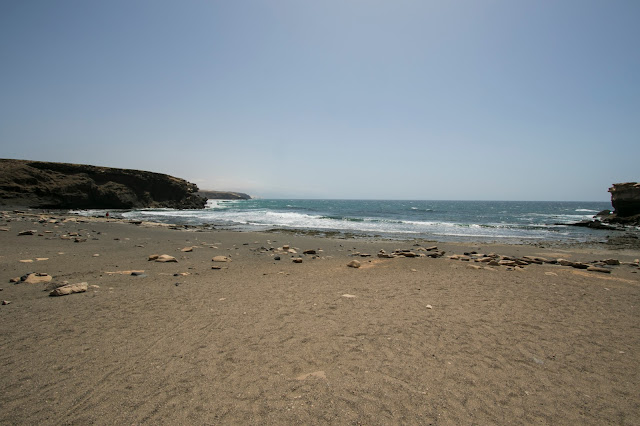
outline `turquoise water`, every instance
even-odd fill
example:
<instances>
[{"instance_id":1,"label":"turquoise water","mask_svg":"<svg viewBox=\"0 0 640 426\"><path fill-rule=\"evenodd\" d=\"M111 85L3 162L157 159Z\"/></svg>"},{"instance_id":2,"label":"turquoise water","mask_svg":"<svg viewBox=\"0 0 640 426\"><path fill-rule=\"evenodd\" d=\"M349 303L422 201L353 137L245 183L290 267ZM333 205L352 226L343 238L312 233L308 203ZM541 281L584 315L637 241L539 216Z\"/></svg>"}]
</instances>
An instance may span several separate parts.
<instances>
[{"instance_id":1,"label":"turquoise water","mask_svg":"<svg viewBox=\"0 0 640 426\"><path fill-rule=\"evenodd\" d=\"M210 200L205 210L175 210L163 209L137 210L118 213L125 218L194 225L212 224L217 228L240 230L305 230L406 239L420 238L441 241L492 241L509 242L538 241L564 241L569 242L602 241L612 232L567 226L566 224L592 218L599 211L612 208L607 202L514 202L492 201L416 201L352 200L265 200L258 199L233 201Z\"/></svg>"}]
</instances>

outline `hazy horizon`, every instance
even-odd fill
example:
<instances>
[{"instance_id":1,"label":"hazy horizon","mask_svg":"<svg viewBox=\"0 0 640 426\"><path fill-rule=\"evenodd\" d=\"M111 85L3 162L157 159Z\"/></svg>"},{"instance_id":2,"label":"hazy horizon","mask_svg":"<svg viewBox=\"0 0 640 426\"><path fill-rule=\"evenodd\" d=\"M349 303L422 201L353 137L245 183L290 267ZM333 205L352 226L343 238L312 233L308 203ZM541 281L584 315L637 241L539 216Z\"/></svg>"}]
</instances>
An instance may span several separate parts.
<instances>
[{"instance_id":1,"label":"hazy horizon","mask_svg":"<svg viewBox=\"0 0 640 426\"><path fill-rule=\"evenodd\" d=\"M0 157L146 170L184 178L204 189L242 192L266 199L460 200L543 201L611 201L607 189L614 183L640 180L640 49L640 2L494 0L442 2L426 1L273 1L220 2L147 0L96 2L5 1L0 6L0 54L3 59L0 110Z\"/></svg>"}]
</instances>

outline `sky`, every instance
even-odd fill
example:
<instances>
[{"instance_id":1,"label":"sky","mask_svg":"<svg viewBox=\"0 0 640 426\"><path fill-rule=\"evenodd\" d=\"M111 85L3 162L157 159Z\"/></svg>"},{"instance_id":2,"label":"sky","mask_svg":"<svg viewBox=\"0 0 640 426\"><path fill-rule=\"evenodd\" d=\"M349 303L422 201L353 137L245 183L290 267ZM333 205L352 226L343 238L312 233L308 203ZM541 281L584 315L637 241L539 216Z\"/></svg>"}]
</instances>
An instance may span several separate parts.
<instances>
[{"instance_id":1,"label":"sky","mask_svg":"<svg viewBox=\"0 0 640 426\"><path fill-rule=\"evenodd\" d=\"M263 198L608 201L610 184L640 179L640 0L390 0L237 0L102 0L0 0L0 158L65 162L154 171L187 179L203 189L239 191Z\"/></svg>"}]
</instances>

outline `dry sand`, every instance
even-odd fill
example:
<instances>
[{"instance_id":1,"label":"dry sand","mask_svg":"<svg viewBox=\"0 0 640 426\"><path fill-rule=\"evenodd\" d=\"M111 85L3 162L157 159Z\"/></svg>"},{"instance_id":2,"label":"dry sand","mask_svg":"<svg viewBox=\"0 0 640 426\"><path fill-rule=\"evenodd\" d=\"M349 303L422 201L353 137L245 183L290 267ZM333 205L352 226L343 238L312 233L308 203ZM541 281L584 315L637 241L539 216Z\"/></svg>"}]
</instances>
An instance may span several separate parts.
<instances>
[{"instance_id":1,"label":"dry sand","mask_svg":"<svg viewBox=\"0 0 640 426\"><path fill-rule=\"evenodd\" d=\"M11 302L0 307L0 424L330 424L640 424L640 374L640 270L630 265L614 266L611 275L544 263L510 271L501 266L490 270L469 268L469 263L445 258L375 258L377 250L412 249L415 242L360 241L275 234L185 231L96 219L82 222L40 223L37 216L5 212L0 228L0 262L2 266L0 299ZM578 247L551 250L529 246L437 244L450 255L472 250L511 255L530 255L588 261L614 258L627 262L640 257L639 252ZM10 279L30 272L49 273L55 282L88 282L88 292L50 298L44 284L9 283ZM274 252L260 249L288 245L299 251L274 260ZM354 251L373 254L373 258L359 258L362 268L347 268ZM150 254L175 255L177 264L147 261ZM213 256L228 256L232 262L212 262ZM306 249L322 249L315 255L302 255ZM38 231L33 235L16 235L27 229ZM292 263L292 257L302 257L302 263ZM145 271L139 277L125 271Z\"/></svg>"}]
</instances>

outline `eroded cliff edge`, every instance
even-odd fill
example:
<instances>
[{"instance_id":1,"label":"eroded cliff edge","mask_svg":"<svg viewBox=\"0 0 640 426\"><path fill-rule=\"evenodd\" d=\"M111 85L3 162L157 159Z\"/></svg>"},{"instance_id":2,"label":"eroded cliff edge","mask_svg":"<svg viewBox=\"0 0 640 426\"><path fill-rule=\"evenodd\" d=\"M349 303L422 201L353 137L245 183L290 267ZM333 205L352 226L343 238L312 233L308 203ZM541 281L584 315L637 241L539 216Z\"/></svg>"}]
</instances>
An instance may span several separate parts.
<instances>
[{"instance_id":1,"label":"eroded cliff edge","mask_svg":"<svg viewBox=\"0 0 640 426\"><path fill-rule=\"evenodd\" d=\"M124 209L158 207L182 209L203 209L207 199L197 195L198 186L185 180L164 174L145 171L75 164L6 159L0 159L0 205L37 208L76 209Z\"/></svg>"},{"instance_id":2,"label":"eroded cliff edge","mask_svg":"<svg viewBox=\"0 0 640 426\"><path fill-rule=\"evenodd\" d=\"M634 223L640 226L640 183L636 182L629 182L627 183L621 183L613 184L611 188L607 191L611 193L611 200L614 211L608 221L611 221L619 223Z\"/></svg>"}]
</instances>

